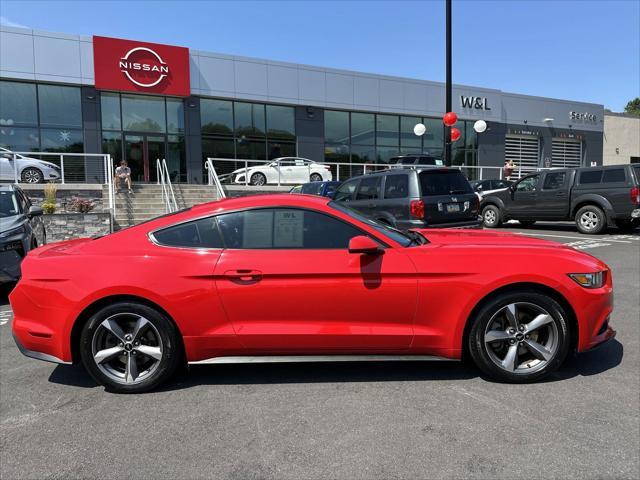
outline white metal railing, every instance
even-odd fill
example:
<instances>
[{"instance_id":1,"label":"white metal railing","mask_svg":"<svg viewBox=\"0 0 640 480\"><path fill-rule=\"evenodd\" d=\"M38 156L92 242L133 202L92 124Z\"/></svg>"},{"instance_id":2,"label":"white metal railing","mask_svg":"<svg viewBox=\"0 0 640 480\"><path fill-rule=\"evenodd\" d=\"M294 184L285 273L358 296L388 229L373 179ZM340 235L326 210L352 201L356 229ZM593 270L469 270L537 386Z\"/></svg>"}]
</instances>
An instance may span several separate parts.
<instances>
[{"instance_id":1,"label":"white metal railing","mask_svg":"<svg viewBox=\"0 0 640 480\"><path fill-rule=\"evenodd\" d=\"M171 213L177 211L178 208L168 170L166 159L156 159L157 175L157 182L161 187L163 204L165 204L165 209L166 213Z\"/></svg>"},{"instance_id":2,"label":"white metal railing","mask_svg":"<svg viewBox=\"0 0 640 480\"><path fill-rule=\"evenodd\" d=\"M226 193L223 188L214 166L211 158L207 158L207 160L205 163L205 169L207 172L208 181L208 185L216 187L218 194L218 198L226 198Z\"/></svg>"},{"instance_id":3,"label":"white metal railing","mask_svg":"<svg viewBox=\"0 0 640 480\"><path fill-rule=\"evenodd\" d=\"M205 163L205 168L208 173L208 182L210 186L220 182L219 189L223 189L221 183L230 183L238 185L252 185L251 176L259 172L251 172L251 175L242 172L234 174L229 170L243 170L248 173L249 167L256 166L268 167L273 161L257 160L220 158L208 157ZM375 171L393 168L402 168L398 165L391 164L354 163L345 162L317 162L315 166L326 166L331 173L332 180L342 181L352 176L364 174ZM470 180L502 179L504 175L503 167L494 166L454 165L453 168L457 168L464 172ZM314 167L308 164L306 173L299 178L293 180L282 172L287 168L272 166L274 176L265 179L267 184L280 186L284 184L289 185L310 182ZM531 172L515 168L511 178L516 179ZM234 180L238 175L242 179L238 182ZM219 174L219 170L228 173Z\"/></svg>"}]
</instances>

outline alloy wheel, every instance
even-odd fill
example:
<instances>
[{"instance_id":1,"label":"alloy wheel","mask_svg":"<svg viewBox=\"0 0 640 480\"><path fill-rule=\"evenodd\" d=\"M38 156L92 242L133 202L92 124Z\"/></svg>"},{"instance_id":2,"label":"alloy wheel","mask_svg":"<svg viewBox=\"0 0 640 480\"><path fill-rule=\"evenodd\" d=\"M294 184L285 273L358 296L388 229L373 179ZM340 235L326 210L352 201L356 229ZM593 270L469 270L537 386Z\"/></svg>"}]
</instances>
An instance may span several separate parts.
<instances>
[{"instance_id":1,"label":"alloy wheel","mask_svg":"<svg viewBox=\"0 0 640 480\"><path fill-rule=\"evenodd\" d=\"M41 174L38 170L31 168L27 169L22 172L22 178L25 183L31 183L29 184L38 183L41 181Z\"/></svg>"},{"instance_id":2,"label":"alloy wheel","mask_svg":"<svg viewBox=\"0 0 640 480\"><path fill-rule=\"evenodd\" d=\"M120 384L133 384L140 383L153 374L162 360L163 350L162 340L157 328L149 320L135 313L119 313L109 317L102 322L93 334L92 343L92 353L93 359L98 369L113 381Z\"/></svg>"},{"instance_id":3,"label":"alloy wheel","mask_svg":"<svg viewBox=\"0 0 640 480\"><path fill-rule=\"evenodd\" d=\"M497 218L495 210L489 209L485 211L484 216L485 222L490 225L492 225L496 222Z\"/></svg>"},{"instance_id":4,"label":"alloy wheel","mask_svg":"<svg viewBox=\"0 0 640 480\"><path fill-rule=\"evenodd\" d=\"M596 213L592 211L585 211L580 217L580 223L582 227L586 230L594 230L598 227L599 223L599 219Z\"/></svg>"},{"instance_id":5,"label":"alloy wheel","mask_svg":"<svg viewBox=\"0 0 640 480\"><path fill-rule=\"evenodd\" d=\"M530 374L542 369L556 356L560 344L558 328L551 314L543 308L536 304L525 302L515 302L507 305L499 309L488 322L484 335L484 341L486 352L493 363L506 372L517 374Z\"/></svg>"}]
</instances>

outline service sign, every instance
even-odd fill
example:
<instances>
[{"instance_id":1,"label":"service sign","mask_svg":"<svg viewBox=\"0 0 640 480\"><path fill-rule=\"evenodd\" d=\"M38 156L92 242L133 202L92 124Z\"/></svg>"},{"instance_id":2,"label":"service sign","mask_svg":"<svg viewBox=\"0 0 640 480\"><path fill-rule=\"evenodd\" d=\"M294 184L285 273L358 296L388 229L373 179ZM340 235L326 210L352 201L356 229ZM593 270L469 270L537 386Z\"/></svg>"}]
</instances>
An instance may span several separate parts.
<instances>
[{"instance_id":1,"label":"service sign","mask_svg":"<svg viewBox=\"0 0 640 480\"><path fill-rule=\"evenodd\" d=\"M104 37L94 36L93 41L95 86L100 90L112 90L159 94L184 97L190 95L189 58L189 52L188 48Z\"/></svg>"}]
</instances>

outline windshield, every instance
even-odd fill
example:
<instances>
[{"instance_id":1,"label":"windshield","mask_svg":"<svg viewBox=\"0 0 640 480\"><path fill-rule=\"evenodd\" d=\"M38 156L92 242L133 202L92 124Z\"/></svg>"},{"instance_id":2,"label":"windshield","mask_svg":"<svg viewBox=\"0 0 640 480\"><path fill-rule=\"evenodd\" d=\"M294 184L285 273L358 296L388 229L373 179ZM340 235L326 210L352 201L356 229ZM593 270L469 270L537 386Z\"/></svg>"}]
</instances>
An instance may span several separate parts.
<instances>
[{"instance_id":1,"label":"windshield","mask_svg":"<svg viewBox=\"0 0 640 480\"><path fill-rule=\"evenodd\" d=\"M355 210L345 205L345 204L332 201L328 205L333 208L346 214L372 227L379 233L386 237L391 239L405 247L411 246L413 244L421 245L427 242L426 238L415 232L403 232L383 223L378 222L364 216Z\"/></svg>"},{"instance_id":2,"label":"windshield","mask_svg":"<svg viewBox=\"0 0 640 480\"><path fill-rule=\"evenodd\" d=\"M19 211L18 206L17 199L13 191L0 191L0 218L3 218L18 215Z\"/></svg>"}]
</instances>

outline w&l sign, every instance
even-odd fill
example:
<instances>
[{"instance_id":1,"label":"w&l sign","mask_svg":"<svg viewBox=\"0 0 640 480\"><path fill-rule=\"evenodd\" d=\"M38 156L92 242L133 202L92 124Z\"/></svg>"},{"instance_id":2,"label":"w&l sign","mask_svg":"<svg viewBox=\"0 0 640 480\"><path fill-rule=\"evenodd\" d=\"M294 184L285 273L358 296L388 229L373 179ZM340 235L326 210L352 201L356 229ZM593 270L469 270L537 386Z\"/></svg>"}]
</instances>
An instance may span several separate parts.
<instances>
[{"instance_id":1,"label":"w&l sign","mask_svg":"<svg viewBox=\"0 0 640 480\"><path fill-rule=\"evenodd\" d=\"M487 97L466 96L462 95L460 97L460 106L463 108L471 108L479 110L490 110L492 109L488 106L488 102Z\"/></svg>"}]
</instances>

